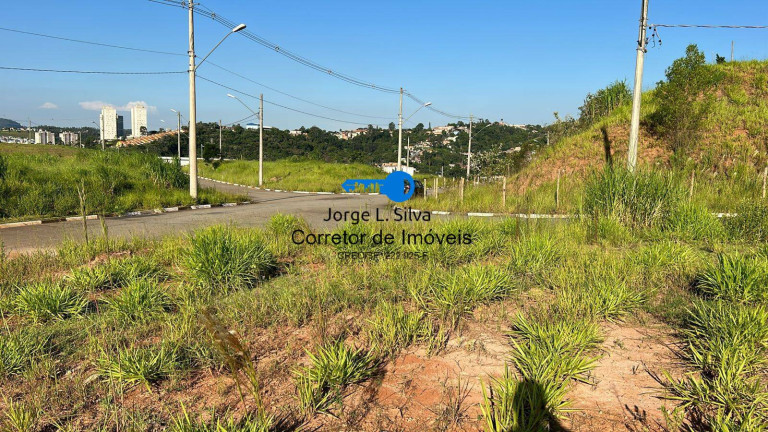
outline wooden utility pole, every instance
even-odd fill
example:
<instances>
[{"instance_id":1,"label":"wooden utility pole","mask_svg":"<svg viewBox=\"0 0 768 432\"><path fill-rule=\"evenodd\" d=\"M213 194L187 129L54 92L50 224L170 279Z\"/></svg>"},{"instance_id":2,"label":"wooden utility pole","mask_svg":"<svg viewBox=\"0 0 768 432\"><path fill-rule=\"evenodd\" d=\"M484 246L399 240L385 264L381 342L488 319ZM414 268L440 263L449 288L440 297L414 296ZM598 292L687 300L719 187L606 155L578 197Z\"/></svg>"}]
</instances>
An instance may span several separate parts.
<instances>
[{"instance_id":1,"label":"wooden utility pole","mask_svg":"<svg viewBox=\"0 0 768 432\"><path fill-rule=\"evenodd\" d=\"M506 207L506 176L502 178L502 206L505 207Z\"/></svg>"}]
</instances>

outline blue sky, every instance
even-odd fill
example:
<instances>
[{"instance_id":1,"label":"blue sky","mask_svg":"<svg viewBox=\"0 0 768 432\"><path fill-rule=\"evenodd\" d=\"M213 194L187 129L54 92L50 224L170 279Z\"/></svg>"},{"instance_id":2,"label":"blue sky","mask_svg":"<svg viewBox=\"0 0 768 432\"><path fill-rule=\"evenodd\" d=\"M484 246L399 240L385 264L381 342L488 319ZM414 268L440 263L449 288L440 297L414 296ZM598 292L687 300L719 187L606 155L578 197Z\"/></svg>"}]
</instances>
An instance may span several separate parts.
<instances>
[{"instance_id":1,"label":"blue sky","mask_svg":"<svg viewBox=\"0 0 768 432\"><path fill-rule=\"evenodd\" d=\"M553 112L575 115L586 93L602 87L616 79L632 80L641 0L601 1L489 1L465 2L438 0L373 2L369 1L207 1L201 4L230 20L247 24L250 31L296 53L351 76L389 87L402 87L444 111L516 123L549 123ZM278 90L344 111L385 118L373 119L331 111L290 98L207 65L201 66L198 74L251 94L264 93L265 100L308 112L352 122L344 123L303 115L265 104L265 124L285 129L315 125L328 129L351 128L370 123L384 126L397 117L398 97L347 84L292 61L241 36L233 35L211 56L210 60ZM0 117L59 125L88 125L98 120L98 107L102 102L127 109L131 102L144 101L149 107L149 129L176 124L173 107L188 115L187 75L131 76L75 75L0 70ZM10 2L4 5L2 27L66 37L184 54L187 49L187 12L146 0L108 1L78 0L38 0L31 2ZM117 71L186 71L187 58L106 48L0 31L0 66ZM732 39L737 59L767 58L768 30L660 29L663 46L648 49L644 89L663 78L664 69L684 52L687 43L697 43L711 62L717 52L729 58ZM650 23L768 25L768 1L668 1L650 0L649 19ZM225 95L229 91L198 79L198 120L231 122L247 116L249 111ZM198 55L203 56L228 30L203 16L196 17L196 44ZM443 124L453 120L423 109L409 123ZM406 98L404 112L408 117L418 106ZM256 109L258 101L242 96L242 100Z\"/></svg>"}]
</instances>

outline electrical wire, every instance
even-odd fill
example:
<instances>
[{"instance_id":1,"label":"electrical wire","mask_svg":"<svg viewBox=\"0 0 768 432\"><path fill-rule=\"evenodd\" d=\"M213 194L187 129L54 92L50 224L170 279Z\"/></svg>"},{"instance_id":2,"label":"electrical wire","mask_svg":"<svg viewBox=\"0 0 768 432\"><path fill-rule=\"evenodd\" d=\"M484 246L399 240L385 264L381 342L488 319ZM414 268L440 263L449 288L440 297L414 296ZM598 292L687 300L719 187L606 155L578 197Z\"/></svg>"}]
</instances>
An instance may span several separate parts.
<instances>
[{"instance_id":1,"label":"electrical wire","mask_svg":"<svg viewBox=\"0 0 768 432\"><path fill-rule=\"evenodd\" d=\"M719 29L768 29L768 26L748 25L709 25L687 24L648 24L649 28L661 27L666 28L696 28Z\"/></svg>"},{"instance_id":2,"label":"electrical wire","mask_svg":"<svg viewBox=\"0 0 768 432\"><path fill-rule=\"evenodd\" d=\"M263 101L269 104L275 106L295 112L314 117L337 122L358 125L365 125L367 124L354 121L343 120L339 119L316 114L300 110L266 100ZM232 91L254 99L260 99L259 96L247 93L237 89L204 77L198 74L196 77L213 84Z\"/></svg>"},{"instance_id":3,"label":"electrical wire","mask_svg":"<svg viewBox=\"0 0 768 432\"><path fill-rule=\"evenodd\" d=\"M106 71L94 71L72 70L51 69L31 68L16 67L0 66L0 70L11 70L24 71L45 72L66 73L87 74L95 74L118 75L159 75L176 74L187 73L187 71L168 71L136 72Z\"/></svg>"},{"instance_id":4,"label":"electrical wire","mask_svg":"<svg viewBox=\"0 0 768 432\"><path fill-rule=\"evenodd\" d=\"M317 103L298 97L261 83L251 79L243 75L223 67L212 62L208 61L211 65L243 79L278 93L303 102L326 109L344 114L353 115L365 118L391 120L391 117L375 116L362 114L341 110Z\"/></svg>"},{"instance_id":5,"label":"electrical wire","mask_svg":"<svg viewBox=\"0 0 768 432\"><path fill-rule=\"evenodd\" d=\"M285 49L274 43L245 29L237 33L288 58L301 64L321 72L354 85L375 90L386 93L399 93L400 89L392 88L371 83L336 71L290 51ZM196 3L199 7L194 12L209 18L230 29L235 27L237 23L222 17L200 3ZM153 2L187 9L188 5L187 1L181 0L149 0ZM427 109L444 116L456 119L464 119L468 118L467 116L457 115L440 110L431 105ZM403 93L415 101L419 100L416 96L408 92Z\"/></svg>"},{"instance_id":6,"label":"electrical wire","mask_svg":"<svg viewBox=\"0 0 768 432\"><path fill-rule=\"evenodd\" d=\"M88 41L57 36L40 33L26 31L4 27L0 27L0 30L5 31L54 39L85 44L121 49L158 54L178 56L187 56L187 54L153 50L109 44L102 43L98 42Z\"/></svg>"}]
</instances>

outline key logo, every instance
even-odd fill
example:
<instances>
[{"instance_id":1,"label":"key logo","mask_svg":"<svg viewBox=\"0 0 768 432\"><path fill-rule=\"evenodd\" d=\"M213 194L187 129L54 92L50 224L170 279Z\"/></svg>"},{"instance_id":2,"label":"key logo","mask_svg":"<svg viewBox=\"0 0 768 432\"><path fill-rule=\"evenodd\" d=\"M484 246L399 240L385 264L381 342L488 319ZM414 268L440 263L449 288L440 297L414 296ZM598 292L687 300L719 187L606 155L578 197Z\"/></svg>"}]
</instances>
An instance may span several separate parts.
<instances>
[{"instance_id":1,"label":"key logo","mask_svg":"<svg viewBox=\"0 0 768 432\"><path fill-rule=\"evenodd\" d=\"M416 185L415 181L411 175L402 171L394 171L387 176L384 180L374 179L348 179L342 184L342 188L347 192L351 192L361 185L366 190L373 190L375 185L379 185L379 191L393 201L398 203L406 201L412 197L415 191Z\"/></svg>"}]
</instances>

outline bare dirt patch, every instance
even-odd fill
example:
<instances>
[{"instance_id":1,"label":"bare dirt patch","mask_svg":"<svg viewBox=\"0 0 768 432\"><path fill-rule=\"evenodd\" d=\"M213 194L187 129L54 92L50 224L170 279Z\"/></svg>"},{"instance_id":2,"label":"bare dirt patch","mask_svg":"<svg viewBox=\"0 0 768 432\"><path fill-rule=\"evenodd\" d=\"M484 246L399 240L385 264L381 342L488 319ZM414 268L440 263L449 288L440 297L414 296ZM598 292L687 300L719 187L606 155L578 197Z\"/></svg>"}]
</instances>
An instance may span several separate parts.
<instances>
[{"instance_id":1,"label":"bare dirt patch","mask_svg":"<svg viewBox=\"0 0 768 432\"><path fill-rule=\"evenodd\" d=\"M666 423L662 411L665 405L670 412L675 403L661 398L667 393L653 376L661 376L665 370L674 377L682 375L683 370L675 353L675 339L668 327L658 324L651 324L644 326L623 323L604 325L605 340L602 347L604 352L592 374L594 385L578 383L568 394L573 408L580 410L570 415L565 424L572 431L616 430L627 431L664 431Z\"/></svg>"}]
</instances>

